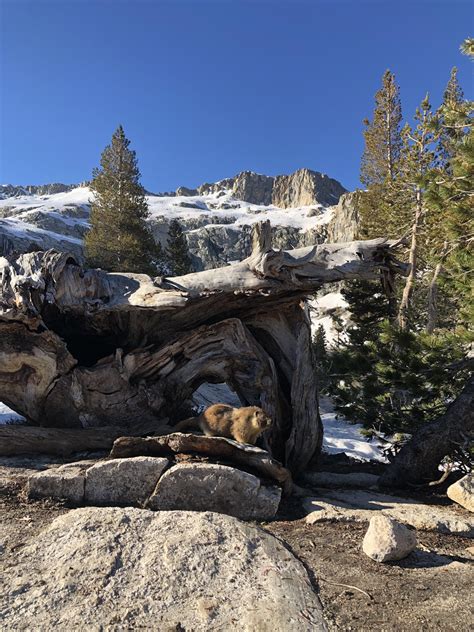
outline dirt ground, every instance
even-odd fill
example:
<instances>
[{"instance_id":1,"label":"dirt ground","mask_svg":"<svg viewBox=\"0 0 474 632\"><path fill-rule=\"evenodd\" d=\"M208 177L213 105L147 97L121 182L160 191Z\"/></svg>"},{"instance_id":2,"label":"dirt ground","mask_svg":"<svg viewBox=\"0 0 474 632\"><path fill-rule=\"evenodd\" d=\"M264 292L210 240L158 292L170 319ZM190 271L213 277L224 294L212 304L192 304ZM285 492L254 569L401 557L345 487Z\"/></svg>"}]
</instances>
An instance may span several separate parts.
<instances>
[{"instance_id":1,"label":"dirt ground","mask_svg":"<svg viewBox=\"0 0 474 632\"><path fill-rule=\"evenodd\" d=\"M367 525L350 522L327 522L305 525L299 500L295 499L283 503L277 520L260 525L281 540L305 565L324 608L324 614L330 630L415 632L422 631L464 632L473 629L474 617L474 556L465 549L474 546L474 540L430 532L418 532L419 546L417 551L401 562L380 565L364 555L360 548ZM65 505L50 501L27 501L13 489L9 491L3 489L0 495L0 573L2 564L15 564L15 557L24 545L68 509Z\"/></svg>"},{"instance_id":2,"label":"dirt ground","mask_svg":"<svg viewBox=\"0 0 474 632\"><path fill-rule=\"evenodd\" d=\"M474 556L465 549L474 545L473 539L429 532L418 532L418 550L400 562L380 564L367 557L361 550L361 544L368 525L352 522L325 522L308 525L300 518L273 521L263 527L283 541L305 565L322 603L325 617L330 630L384 632L424 631L462 632L474 629ZM297 502L286 508L286 515L299 515Z\"/></svg>"}]
</instances>

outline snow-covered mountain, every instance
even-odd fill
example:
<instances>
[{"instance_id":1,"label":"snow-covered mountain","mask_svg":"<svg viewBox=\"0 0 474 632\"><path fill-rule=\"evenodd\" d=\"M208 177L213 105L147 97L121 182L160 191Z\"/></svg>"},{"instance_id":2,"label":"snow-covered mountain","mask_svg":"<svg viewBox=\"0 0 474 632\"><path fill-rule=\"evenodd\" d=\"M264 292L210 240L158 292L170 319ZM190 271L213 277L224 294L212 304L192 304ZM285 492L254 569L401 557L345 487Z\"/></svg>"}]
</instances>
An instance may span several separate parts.
<instances>
[{"instance_id":1,"label":"snow-covered mountain","mask_svg":"<svg viewBox=\"0 0 474 632\"><path fill-rule=\"evenodd\" d=\"M247 172L216 183L202 185L196 189L179 188L176 193L147 195L150 212L150 226L156 239L166 246L169 221L178 218L186 233L194 265L197 270L225 265L249 255L252 225L257 221L269 219L272 223L275 247L288 248L326 241L331 220L337 212L337 204L345 189L337 181L304 168L288 176L269 177ZM23 251L37 249L57 248L78 254L82 253L82 239L88 228L91 192L87 186L53 184L34 187L5 185L0 187L0 255L11 250Z\"/></svg>"}]
</instances>

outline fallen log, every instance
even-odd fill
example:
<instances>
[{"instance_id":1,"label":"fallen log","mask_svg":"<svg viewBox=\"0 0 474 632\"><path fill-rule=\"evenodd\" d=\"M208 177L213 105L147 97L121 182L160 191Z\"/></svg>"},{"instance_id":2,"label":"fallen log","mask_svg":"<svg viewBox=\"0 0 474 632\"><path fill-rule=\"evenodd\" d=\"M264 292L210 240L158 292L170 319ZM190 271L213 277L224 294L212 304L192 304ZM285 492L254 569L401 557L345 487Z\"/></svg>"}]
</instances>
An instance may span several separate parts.
<instances>
[{"instance_id":1,"label":"fallen log","mask_svg":"<svg viewBox=\"0 0 474 632\"><path fill-rule=\"evenodd\" d=\"M79 430L56 428L44 428L12 424L0 426L0 456L15 456L29 454L44 454L62 456L69 456L77 452L90 451L110 450L115 440L126 433L131 432L127 428L119 427L85 428ZM156 433L165 433L171 430L169 426L164 427L166 420L162 420L162 426L154 427L138 424L132 432L139 434Z\"/></svg>"}]
</instances>

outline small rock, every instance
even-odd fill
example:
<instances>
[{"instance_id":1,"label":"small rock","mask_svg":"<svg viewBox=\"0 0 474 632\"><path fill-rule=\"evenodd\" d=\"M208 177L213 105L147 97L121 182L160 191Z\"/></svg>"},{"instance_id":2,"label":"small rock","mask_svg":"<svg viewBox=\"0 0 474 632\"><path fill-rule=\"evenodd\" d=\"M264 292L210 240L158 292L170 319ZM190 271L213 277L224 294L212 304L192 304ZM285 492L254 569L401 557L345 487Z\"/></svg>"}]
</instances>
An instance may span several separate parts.
<instances>
[{"instance_id":1,"label":"small rock","mask_svg":"<svg viewBox=\"0 0 474 632\"><path fill-rule=\"evenodd\" d=\"M416 534L405 526L386 516L382 515L371 517L368 530L364 538L362 547L365 554L377 562L385 562L389 561L400 560L406 557L415 549L417 542Z\"/></svg>"},{"instance_id":2,"label":"small rock","mask_svg":"<svg viewBox=\"0 0 474 632\"><path fill-rule=\"evenodd\" d=\"M161 477L147 506L151 509L160 510L176 510L213 511L248 520L268 520L276 514L281 497L281 488L274 486L262 486L259 478L253 475L231 467L214 464L192 463L181 463L171 468Z\"/></svg>"},{"instance_id":3,"label":"small rock","mask_svg":"<svg viewBox=\"0 0 474 632\"><path fill-rule=\"evenodd\" d=\"M84 499L85 476L82 467L74 467L69 463L67 468L63 468L51 469L34 473L29 477L27 485L27 492L29 497L34 498L49 498L64 499L74 504L81 504Z\"/></svg>"},{"instance_id":4,"label":"small rock","mask_svg":"<svg viewBox=\"0 0 474 632\"><path fill-rule=\"evenodd\" d=\"M472 512L474 512L474 474L468 474L447 488L447 495L450 499Z\"/></svg>"},{"instance_id":5,"label":"small rock","mask_svg":"<svg viewBox=\"0 0 474 632\"><path fill-rule=\"evenodd\" d=\"M86 471L85 502L93 504L110 504L117 503L123 505L140 503L146 500L152 493L160 476L169 463L166 458L140 456L139 457L115 459L98 463Z\"/></svg>"}]
</instances>

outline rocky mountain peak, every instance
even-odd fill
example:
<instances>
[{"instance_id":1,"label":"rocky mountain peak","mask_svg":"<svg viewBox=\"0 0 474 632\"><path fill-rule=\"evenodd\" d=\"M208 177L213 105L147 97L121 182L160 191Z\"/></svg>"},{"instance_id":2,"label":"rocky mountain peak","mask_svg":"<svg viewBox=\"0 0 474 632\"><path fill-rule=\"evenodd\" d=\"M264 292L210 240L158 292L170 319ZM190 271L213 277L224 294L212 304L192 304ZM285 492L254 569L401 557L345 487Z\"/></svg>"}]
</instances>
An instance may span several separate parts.
<instances>
[{"instance_id":1,"label":"rocky mountain peak","mask_svg":"<svg viewBox=\"0 0 474 632\"><path fill-rule=\"evenodd\" d=\"M337 204L341 195L347 191L337 180L330 178L326 175L303 167L289 175L269 176L249 171L240 172L233 178L228 178L215 183L204 183L196 189L190 189L184 186L177 189L176 194L192 196L199 195L206 195L230 189L236 199L256 205L272 205L282 208L290 208L320 204L324 206L331 206Z\"/></svg>"}]
</instances>

